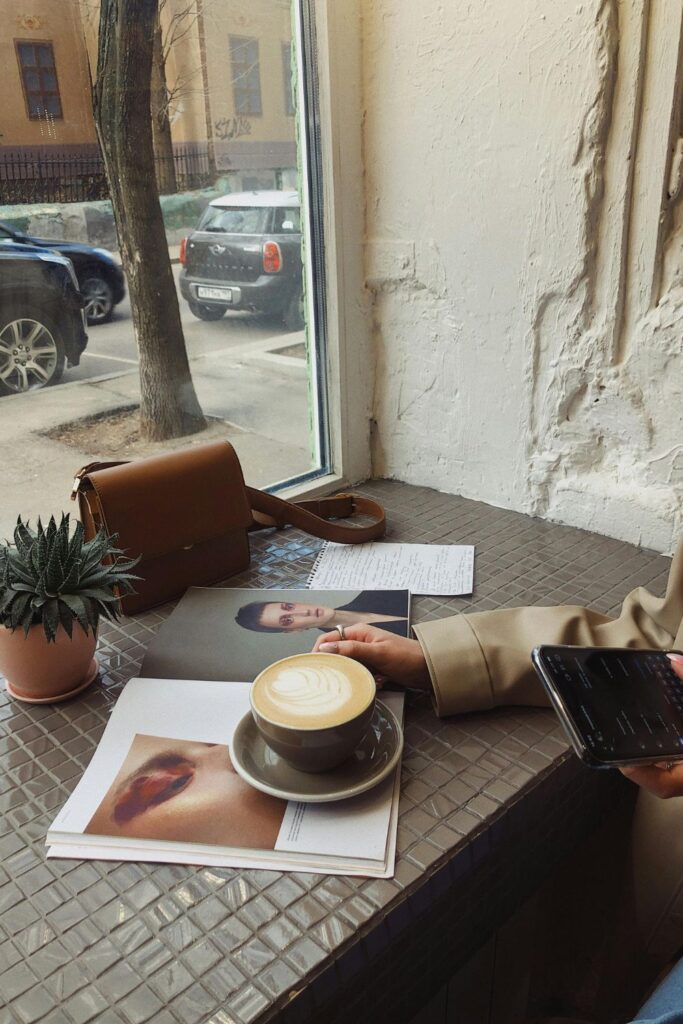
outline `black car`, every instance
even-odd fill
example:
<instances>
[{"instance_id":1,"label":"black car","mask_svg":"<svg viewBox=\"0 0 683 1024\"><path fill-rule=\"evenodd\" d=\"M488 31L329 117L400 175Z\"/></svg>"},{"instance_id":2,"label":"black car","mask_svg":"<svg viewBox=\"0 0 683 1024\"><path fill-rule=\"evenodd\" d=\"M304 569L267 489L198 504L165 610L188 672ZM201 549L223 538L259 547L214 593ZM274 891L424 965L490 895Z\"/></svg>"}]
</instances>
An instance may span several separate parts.
<instances>
[{"instance_id":1,"label":"black car","mask_svg":"<svg viewBox=\"0 0 683 1024\"><path fill-rule=\"evenodd\" d=\"M231 194L212 201L203 213L196 230L181 243L180 260L182 267L180 275L181 295L188 301L191 312L202 320L219 320L227 310L243 310L278 315L289 330L300 330L304 325L300 212L300 202L297 192L266 190Z\"/></svg>"},{"instance_id":2,"label":"black car","mask_svg":"<svg viewBox=\"0 0 683 1024\"><path fill-rule=\"evenodd\" d=\"M10 244L55 250L73 263L81 293L85 301L86 316L88 324L93 325L106 322L111 318L114 306L121 302L125 295L125 279L122 269L108 250L89 246L81 243L36 238L22 233L0 221L0 244Z\"/></svg>"},{"instance_id":3,"label":"black car","mask_svg":"<svg viewBox=\"0 0 683 1024\"><path fill-rule=\"evenodd\" d=\"M54 384L61 378L66 362L70 366L77 366L87 342L84 306L73 267L69 261L56 252L28 247L0 246L0 395L20 393Z\"/></svg>"}]
</instances>

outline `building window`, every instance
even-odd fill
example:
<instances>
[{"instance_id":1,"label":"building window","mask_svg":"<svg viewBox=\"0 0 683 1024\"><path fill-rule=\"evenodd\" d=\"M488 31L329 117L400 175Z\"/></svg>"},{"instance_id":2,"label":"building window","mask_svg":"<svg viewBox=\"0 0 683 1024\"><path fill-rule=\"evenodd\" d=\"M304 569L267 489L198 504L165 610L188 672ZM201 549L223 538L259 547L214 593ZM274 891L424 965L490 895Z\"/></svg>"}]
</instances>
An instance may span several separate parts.
<instances>
[{"instance_id":1,"label":"building window","mask_svg":"<svg viewBox=\"0 0 683 1024\"><path fill-rule=\"evenodd\" d=\"M251 115L262 115L262 110L259 59L259 44L257 39L234 36L229 36L233 93L235 110L236 114Z\"/></svg>"},{"instance_id":2,"label":"building window","mask_svg":"<svg viewBox=\"0 0 683 1024\"><path fill-rule=\"evenodd\" d=\"M294 79L292 65L292 48L291 43L287 42L282 44L282 55L283 77L284 99L285 113L289 116L294 116L295 112L293 88L294 88Z\"/></svg>"},{"instance_id":3,"label":"building window","mask_svg":"<svg viewBox=\"0 0 683 1024\"><path fill-rule=\"evenodd\" d=\"M16 48L29 119L56 118L60 119L63 117L52 44L48 42L23 42L17 41Z\"/></svg>"}]
</instances>

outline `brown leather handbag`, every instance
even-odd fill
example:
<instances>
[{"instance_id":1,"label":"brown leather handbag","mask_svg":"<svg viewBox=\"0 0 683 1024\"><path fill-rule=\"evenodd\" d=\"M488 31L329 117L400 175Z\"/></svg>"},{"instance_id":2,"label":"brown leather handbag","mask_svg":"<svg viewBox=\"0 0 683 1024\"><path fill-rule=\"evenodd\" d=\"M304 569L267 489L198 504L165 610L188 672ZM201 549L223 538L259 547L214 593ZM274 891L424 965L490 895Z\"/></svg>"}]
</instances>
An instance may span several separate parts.
<instances>
[{"instance_id":1,"label":"brown leather handbag","mask_svg":"<svg viewBox=\"0 0 683 1024\"><path fill-rule=\"evenodd\" d=\"M250 560L248 531L261 528L294 525L319 538L345 543L358 543L382 537L386 528L384 510L378 503L354 494L339 494L326 498L291 503L246 485L237 455L230 442L220 440L131 462L91 462L76 473L71 498L78 497L80 517L88 539L100 529L118 536L118 543L128 557L141 557L135 571L142 579L136 583L137 593L122 597L121 606L125 614L135 614L178 597L190 586L204 586L222 581L248 567ZM358 514L372 517L372 523L356 526L327 520L345 519Z\"/></svg>"}]
</instances>

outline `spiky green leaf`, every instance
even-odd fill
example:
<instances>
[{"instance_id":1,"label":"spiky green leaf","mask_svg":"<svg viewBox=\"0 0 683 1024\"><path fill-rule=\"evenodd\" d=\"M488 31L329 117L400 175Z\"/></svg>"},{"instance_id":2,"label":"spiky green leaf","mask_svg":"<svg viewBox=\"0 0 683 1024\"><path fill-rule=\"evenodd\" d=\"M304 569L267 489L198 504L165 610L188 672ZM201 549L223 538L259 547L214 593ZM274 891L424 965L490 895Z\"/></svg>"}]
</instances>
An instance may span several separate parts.
<instances>
[{"instance_id":1,"label":"spiky green leaf","mask_svg":"<svg viewBox=\"0 0 683 1024\"><path fill-rule=\"evenodd\" d=\"M22 623L27 611L31 611L30 603L32 597L28 594L18 595L12 606L10 621L11 626L15 628Z\"/></svg>"},{"instance_id":2,"label":"spiky green leaf","mask_svg":"<svg viewBox=\"0 0 683 1024\"><path fill-rule=\"evenodd\" d=\"M60 619L58 607L58 602L55 598L46 601L43 607L43 623L46 636L50 641L55 638L60 623Z\"/></svg>"},{"instance_id":3,"label":"spiky green leaf","mask_svg":"<svg viewBox=\"0 0 683 1024\"><path fill-rule=\"evenodd\" d=\"M56 595L63 586L64 572L59 542L56 542L49 554L45 572L45 586L48 591Z\"/></svg>"},{"instance_id":4,"label":"spiky green leaf","mask_svg":"<svg viewBox=\"0 0 683 1024\"><path fill-rule=\"evenodd\" d=\"M15 545L22 558L27 558L34 540L34 535L28 527L28 524L24 524L19 516L14 532L14 537Z\"/></svg>"},{"instance_id":5,"label":"spiky green leaf","mask_svg":"<svg viewBox=\"0 0 683 1024\"><path fill-rule=\"evenodd\" d=\"M31 568L24 563L21 563L14 553L10 552L8 558L7 569L10 579L16 579L25 583L33 584L36 578L36 575Z\"/></svg>"},{"instance_id":6,"label":"spiky green leaf","mask_svg":"<svg viewBox=\"0 0 683 1024\"><path fill-rule=\"evenodd\" d=\"M133 582L141 578L130 571L139 559L129 560L117 545L117 538L100 531L90 542L85 542L82 523L76 522L71 533L69 514L63 514L58 524L52 516L45 528L39 518L35 531L19 517L14 533L14 546L8 543L0 544L0 623L11 626L21 625L27 631L31 625L42 622L47 637L53 640L60 625L70 634L75 619L83 629L95 628L99 617L115 618L119 615L119 595L134 592Z\"/></svg>"},{"instance_id":7,"label":"spiky green leaf","mask_svg":"<svg viewBox=\"0 0 683 1024\"><path fill-rule=\"evenodd\" d=\"M74 618L69 608L64 604L62 600L58 600L57 606L60 624L70 638L72 637Z\"/></svg>"},{"instance_id":8,"label":"spiky green leaf","mask_svg":"<svg viewBox=\"0 0 683 1024\"><path fill-rule=\"evenodd\" d=\"M73 617L77 619L83 629L87 632L89 623L86 607L86 603L80 596L72 594L70 595L62 594L60 602L69 609Z\"/></svg>"}]
</instances>

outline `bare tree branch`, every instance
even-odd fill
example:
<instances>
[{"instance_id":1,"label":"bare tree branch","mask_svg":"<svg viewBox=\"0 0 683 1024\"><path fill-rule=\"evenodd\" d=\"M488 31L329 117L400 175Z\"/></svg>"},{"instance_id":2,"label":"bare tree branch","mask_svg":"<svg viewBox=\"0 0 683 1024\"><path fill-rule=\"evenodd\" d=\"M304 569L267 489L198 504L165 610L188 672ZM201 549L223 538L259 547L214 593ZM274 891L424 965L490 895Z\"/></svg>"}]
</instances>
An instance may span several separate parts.
<instances>
[{"instance_id":1,"label":"bare tree branch","mask_svg":"<svg viewBox=\"0 0 683 1024\"><path fill-rule=\"evenodd\" d=\"M199 14L195 0L190 0L183 8L174 12L162 37L162 51L165 60L175 45L190 33L199 20ZM164 4L168 1L162 0Z\"/></svg>"}]
</instances>

